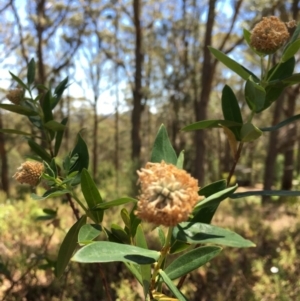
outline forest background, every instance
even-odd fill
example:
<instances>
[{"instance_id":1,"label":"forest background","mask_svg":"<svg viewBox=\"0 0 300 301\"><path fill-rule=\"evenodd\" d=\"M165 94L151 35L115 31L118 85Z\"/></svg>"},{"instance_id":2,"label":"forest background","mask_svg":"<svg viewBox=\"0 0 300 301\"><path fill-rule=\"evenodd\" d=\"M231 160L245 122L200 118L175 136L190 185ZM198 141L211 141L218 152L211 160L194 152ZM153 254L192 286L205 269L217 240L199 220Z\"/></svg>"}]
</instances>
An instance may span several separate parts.
<instances>
[{"instance_id":1,"label":"forest background","mask_svg":"<svg viewBox=\"0 0 300 301\"><path fill-rule=\"evenodd\" d=\"M0 30L1 63L0 96L1 103L6 103L6 92L12 87L8 70L21 77L26 75L26 66L33 57L37 63L36 83L55 86L67 76L70 84L56 112L58 119L69 118L61 152L67 152L73 147L77 132L82 129L81 133L89 148L91 159L90 170L103 196L134 195L135 170L149 160L152 145L160 124L164 122L176 152L185 151L185 167L202 185L227 177L232 163L230 148L223 131L210 129L209 136L203 131L188 133L179 131L186 125L199 120L222 118L220 102L222 87L227 84L234 88L236 95L242 97L242 80L213 58L206 46L212 46L234 58L251 70L259 72L259 58L250 53L243 40L243 27L249 30L264 16L275 15L284 21L299 20L299 1L250 1L246 0L218 1L176 1L49 1L43 0L29 1L11 0L0 3L2 23ZM225 203L215 219L216 223L235 227L258 245L255 250L229 251L192 276L187 288L195 300L299 300L299 262L300 238L297 231L300 212L296 198L265 199L254 198ZM58 200L51 200L67 218L56 228L36 220L44 205L30 200L31 187L19 185L11 178L17 168L31 152L23 136L5 134L0 131L1 204L0 277L3 285L0 294L1 300L101 300L102 292L98 273L95 267L81 266L73 263L63 281L57 281L47 269L44 258L54 256L63 233L72 221L72 212ZM265 133L264 137L248 145L241 157L234 179L242 186L257 188L299 189L300 179L299 124L293 123L275 132ZM299 85L287 89L280 99L254 120L257 127L272 125L299 113ZM126 287L137 284L121 282L122 268L118 265L110 280L117 300L140 300L139 293L130 297ZM0 110L0 129L12 128L26 132L35 131L24 118ZM228 218L228 212L235 212L235 219ZM77 271L76 277L67 277Z\"/></svg>"}]
</instances>

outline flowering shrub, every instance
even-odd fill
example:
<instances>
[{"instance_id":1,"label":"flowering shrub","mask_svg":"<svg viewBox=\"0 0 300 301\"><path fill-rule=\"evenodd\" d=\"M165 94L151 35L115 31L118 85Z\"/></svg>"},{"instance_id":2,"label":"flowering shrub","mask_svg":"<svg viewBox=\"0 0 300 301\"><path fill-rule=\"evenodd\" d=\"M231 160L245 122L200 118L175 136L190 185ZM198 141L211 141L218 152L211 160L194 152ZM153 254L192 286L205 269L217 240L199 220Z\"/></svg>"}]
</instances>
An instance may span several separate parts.
<instances>
[{"instance_id":1,"label":"flowering shrub","mask_svg":"<svg viewBox=\"0 0 300 301\"><path fill-rule=\"evenodd\" d=\"M259 138L263 131L273 131L299 118L298 114L273 127L259 129L252 122L253 116L265 110L275 101L286 87L300 82L300 74L293 74L295 63L294 56L300 47L298 36L300 31L299 25L288 42L289 34L285 24L274 17L264 18L251 32L244 30L245 40L257 55L261 57L261 78L216 49L210 48L212 54L234 72L245 80L245 99L250 111L244 123L240 108L240 104L231 88L226 85L222 92L222 107L224 119L199 121L185 127L183 131L200 130L213 127L223 128L228 138L235 161L227 180L220 180L199 189L197 181L184 170L184 153L176 154L169 140L165 127L161 125L155 140L150 161L138 173L140 189L137 199L126 197L104 202L94 181L88 172L89 158L87 145L79 133L74 148L63 160L62 165L58 165L57 157L67 122L67 117L60 122L55 120L53 112L67 86L68 79L63 80L54 90L34 85L35 71L34 59L29 63L26 83L16 76L11 74L20 87L9 92L7 97L13 104L1 104L0 108L19 114L28 116L29 121L42 132L46 147L42 147L32 137L27 140L32 151L40 158L40 162L24 162L14 177L17 181L34 186L42 180L48 188L42 196L32 195L34 199L40 200L65 195L77 220L67 233L61 245L57 259L53 266L56 276L61 277L70 260L85 263L93 263L122 261L143 287L145 299L156 300L187 300L180 290L188 273L202 266L220 253L222 249L219 245L239 248L255 246L252 242L231 231L210 224L220 202L229 197L236 198L253 194L253 192L234 193L238 185L228 187L244 145ZM131 210L121 208L120 213L124 226L113 224L105 228L102 223L107 209L132 203ZM152 223L157 230L160 250L150 250L143 230L143 222ZM271 55L285 44L280 61L271 67ZM13 129L4 129L3 132L30 136L32 135ZM278 191L261 191L254 194L267 195L277 195ZM56 217L57 211L49 209L45 211L50 219ZM79 184L84 198L78 197L75 189ZM292 195L289 191L281 191L279 195ZM34 98L32 92L38 89L38 96ZM101 233L105 236L106 240L98 240ZM81 215L75 204L81 207L83 215ZM267 65L263 60L267 53L268 57ZM111 299L107 289L107 301ZM298 191L293 195L300 195ZM166 294L176 298L167 297Z\"/></svg>"}]
</instances>

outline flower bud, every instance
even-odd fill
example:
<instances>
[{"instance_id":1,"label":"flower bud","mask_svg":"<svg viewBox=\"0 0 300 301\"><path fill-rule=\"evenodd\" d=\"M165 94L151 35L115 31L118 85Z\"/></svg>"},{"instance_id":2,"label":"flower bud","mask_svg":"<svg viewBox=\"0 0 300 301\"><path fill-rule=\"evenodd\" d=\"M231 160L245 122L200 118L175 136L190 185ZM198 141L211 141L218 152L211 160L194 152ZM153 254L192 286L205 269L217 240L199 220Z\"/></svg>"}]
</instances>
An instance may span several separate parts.
<instances>
[{"instance_id":1,"label":"flower bud","mask_svg":"<svg viewBox=\"0 0 300 301\"><path fill-rule=\"evenodd\" d=\"M28 184L32 186L36 186L39 182L41 176L44 170L44 166L42 163L38 162L30 161L23 163L17 170L13 177L14 178L20 183L23 184L23 183Z\"/></svg>"},{"instance_id":2,"label":"flower bud","mask_svg":"<svg viewBox=\"0 0 300 301\"><path fill-rule=\"evenodd\" d=\"M22 100L24 91L20 88L15 88L17 89L13 89L9 91L6 95L7 99L13 103L17 105L19 105L21 100Z\"/></svg>"}]
</instances>

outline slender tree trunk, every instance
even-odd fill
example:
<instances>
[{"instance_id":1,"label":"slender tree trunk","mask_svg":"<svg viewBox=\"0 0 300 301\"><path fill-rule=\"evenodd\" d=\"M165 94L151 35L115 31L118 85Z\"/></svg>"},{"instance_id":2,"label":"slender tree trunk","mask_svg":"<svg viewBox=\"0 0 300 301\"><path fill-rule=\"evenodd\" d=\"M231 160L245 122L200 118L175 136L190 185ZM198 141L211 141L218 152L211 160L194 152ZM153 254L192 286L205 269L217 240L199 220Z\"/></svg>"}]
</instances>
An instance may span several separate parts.
<instances>
[{"instance_id":1,"label":"slender tree trunk","mask_svg":"<svg viewBox=\"0 0 300 301\"><path fill-rule=\"evenodd\" d=\"M135 165L139 166L141 147L141 139L140 135L141 121L141 115L143 110L142 97L143 99L142 90L142 66L143 62L142 43L142 31L140 18L141 4L141 0L134 0L133 3L134 18L135 30L135 78L133 92L133 108L131 117L131 121L132 127L131 134L132 152L131 157Z\"/></svg>"},{"instance_id":2,"label":"slender tree trunk","mask_svg":"<svg viewBox=\"0 0 300 301\"><path fill-rule=\"evenodd\" d=\"M9 188L8 169L8 163L7 152L5 146L5 138L4 134L0 132L0 148L1 168L1 176L2 190L6 192L7 198L9 195ZM3 127L2 117L1 110L0 111L0 129L4 128Z\"/></svg>"},{"instance_id":3,"label":"slender tree trunk","mask_svg":"<svg viewBox=\"0 0 300 301\"><path fill-rule=\"evenodd\" d=\"M97 180L98 159L98 122L97 105L97 101L96 97L95 97L93 105L93 138L92 136L93 144L93 164L92 168L93 176L94 180Z\"/></svg>"},{"instance_id":4,"label":"slender tree trunk","mask_svg":"<svg viewBox=\"0 0 300 301\"><path fill-rule=\"evenodd\" d=\"M215 17L215 12L216 0L209 0L209 6L207 19L206 26L206 30L204 44L204 52L202 72L201 81L201 90L199 99L195 100L195 104L196 120L198 121L206 119L207 115L207 107L212 86L213 77L214 71L214 66L210 52L208 46L212 44L212 34ZM196 131L195 134L196 154L195 163L195 175L198 180L200 185L204 185L205 173L205 153L206 149L205 140L205 131Z\"/></svg>"},{"instance_id":5,"label":"slender tree trunk","mask_svg":"<svg viewBox=\"0 0 300 301\"><path fill-rule=\"evenodd\" d=\"M278 152L278 131L272 131L269 135L269 142L267 150L267 155L265 161L264 181L263 186L264 184L264 190L269 190L271 189L274 182L275 166L277 156ZM273 118L272 125L279 123L282 109L282 103L284 98L282 94L276 102L275 101L275 106L273 114ZM270 201L270 197L268 196L263 196L262 199L262 204L266 203Z\"/></svg>"},{"instance_id":6,"label":"slender tree trunk","mask_svg":"<svg viewBox=\"0 0 300 301\"><path fill-rule=\"evenodd\" d=\"M297 124L293 123L289 125L287 130L286 141L284 155L284 161L283 174L281 182L281 189L288 190L292 189L292 185L294 166L294 151L296 142L297 134ZM299 92L299 87L296 88L292 90L292 93L288 94L287 103L288 106L286 111L287 113L286 118L294 116L296 104L296 99Z\"/></svg>"}]
</instances>

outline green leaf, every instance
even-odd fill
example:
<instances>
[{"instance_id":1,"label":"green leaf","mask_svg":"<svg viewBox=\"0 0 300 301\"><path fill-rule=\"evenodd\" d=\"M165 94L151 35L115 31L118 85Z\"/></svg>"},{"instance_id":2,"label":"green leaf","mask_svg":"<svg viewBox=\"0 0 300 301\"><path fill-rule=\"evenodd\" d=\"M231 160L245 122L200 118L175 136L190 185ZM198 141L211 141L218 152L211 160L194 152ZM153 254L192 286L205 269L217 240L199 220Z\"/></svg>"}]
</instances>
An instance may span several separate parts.
<instances>
[{"instance_id":1,"label":"green leaf","mask_svg":"<svg viewBox=\"0 0 300 301\"><path fill-rule=\"evenodd\" d=\"M213 194L222 190L226 189L227 185L226 184L226 180L221 180L214 182L203 187L199 190L199 195L203 195L203 196L207 197Z\"/></svg>"},{"instance_id":2,"label":"green leaf","mask_svg":"<svg viewBox=\"0 0 300 301\"><path fill-rule=\"evenodd\" d=\"M85 168L82 170L81 179L81 189L89 209L91 210L95 208L98 204L104 203L99 191L97 187L92 178L86 169ZM101 223L103 219L103 215L104 211L102 210L99 210L95 211L91 211L91 214L94 219L95 223Z\"/></svg>"},{"instance_id":3,"label":"green leaf","mask_svg":"<svg viewBox=\"0 0 300 301\"><path fill-rule=\"evenodd\" d=\"M164 271L160 269L159 272L159 274L170 290L179 301L188 301L184 296L177 288L172 281Z\"/></svg>"},{"instance_id":4,"label":"green leaf","mask_svg":"<svg viewBox=\"0 0 300 301\"><path fill-rule=\"evenodd\" d=\"M227 198L237 189L238 185L236 184L235 186L227 188L221 191L219 191L209 196L203 200L198 203L194 208L194 210L198 210L204 208L210 207L213 205L218 205L219 203Z\"/></svg>"},{"instance_id":5,"label":"green leaf","mask_svg":"<svg viewBox=\"0 0 300 301\"><path fill-rule=\"evenodd\" d=\"M238 123L243 124L243 122L239 104L237 99L234 93L231 88L227 85L225 85L222 91L222 99L221 97L222 103L222 108L224 119L227 121L233 121ZM234 134L236 138L236 140L240 141L240 127L231 127L230 129Z\"/></svg>"},{"instance_id":6,"label":"green leaf","mask_svg":"<svg viewBox=\"0 0 300 301\"><path fill-rule=\"evenodd\" d=\"M167 163L171 164L176 165L177 161L177 156L170 142L166 129L164 125L161 125L158 132L156 137L154 143L151 156L151 162L154 162L159 163L163 160Z\"/></svg>"},{"instance_id":7,"label":"green leaf","mask_svg":"<svg viewBox=\"0 0 300 301\"><path fill-rule=\"evenodd\" d=\"M160 252L145 249L134 246L116 243L104 241L97 242L93 242L85 246L76 252L72 260L75 261L84 263L103 262L113 262L118 261L125 262L129 262L137 264L150 264L156 262L159 256L160 256Z\"/></svg>"},{"instance_id":8,"label":"green leaf","mask_svg":"<svg viewBox=\"0 0 300 301\"><path fill-rule=\"evenodd\" d=\"M151 276L151 265L149 264L147 265L141 265L140 267L143 284L144 296L146 300L149 291ZM136 235L136 245L139 247L146 249L148 249L147 242L141 225L140 224L137 228Z\"/></svg>"},{"instance_id":9,"label":"green leaf","mask_svg":"<svg viewBox=\"0 0 300 301\"><path fill-rule=\"evenodd\" d=\"M125 265L134 276L141 285L143 285L142 278L142 277L139 270L139 266L135 264L128 262L124 262Z\"/></svg>"},{"instance_id":10,"label":"green leaf","mask_svg":"<svg viewBox=\"0 0 300 301\"><path fill-rule=\"evenodd\" d=\"M35 116L39 114L37 112L30 109L26 107L18 105L6 104L0 104L0 108L5 110L13 112L21 115L30 116Z\"/></svg>"},{"instance_id":11,"label":"green leaf","mask_svg":"<svg viewBox=\"0 0 300 301\"><path fill-rule=\"evenodd\" d=\"M192 245L181 241L180 241L173 239L171 247L169 253L171 254L175 254L181 252L185 250L191 246Z\"/></svg>"},{"instance_id":12,"label":"green leaf","mask_svg":"<svg viewBox=\"0 0 300 301\"><path fill-rule=\"evenodd\" d=\"M262 135L262 131L251 123L247 123L243 125L241 129L241 141L244 142L249 142L253 141L257 139Z\"/></svg>"},{"instance_id":13,"label":"green leaf","mask_svg":"<svg viewBox=\"0 0 300 301\"><path fill-rule=\"evenodd\" d=\"M184 254L177 258L164 270L171 280L174 280L189 273L190 272L202 266L208 262L222 251L222 248L215 246L206 246L194 249Z\"/></svg>"},{"instance_id":14,"label":"green leaf","mask_svg":"<svg viewBox=\"0 0 300 301\"><path fill-rule=\"evenodd\" d=\"M123 197L125 198L120 198L112 201L106 202L99 204L96 205L93 210L99 210L97 209L105 210L109 208L121 205L132 202L137 202L137 200L129 197Z\"/></svg>"},{"instance_id":15,"label":"green leaf","mask_svg":"<svg viewBox=\"0 0 300 301\"><path fill-rule=\"evenodd\" d=\"M49 121L53 120L53 117L51 105L51 99L52 97L51 90L48 90L45 95L43 99L42 106L43 111L44 115L44 122L47 123Z\"/></svg>"},{"instance_id":16,"label":"green leaf","mask_svg":"<svg viewBox=\"0 0 300 301\"><path fill-rule=\"evenodd\" d=\"M294 73L296 74L292 74L292 75L285 78L280 81L284 84L282 85L289 85L289 86L300 83L300 73ZM277 84L278 86L278 81L274 81L275 86ZM273 82L268 83L271 85ZM280 82L279 83L280 85Z\"/></svg>"},{"instance_id":17,"label":"green leaf","mask_svg":"<svg viewBox=\"0 0 300 301\"><path fill-rule=\"evenodd\" d=\"M55 108L61 98L62 95L64 91L68 86L68 77L66 77L63 81L59 83L57 87L55 88L54 92L54 96L51 101L51 105L52 111Z\"/></svg>"},{"instance_id":18,"label":"green leaf","mask_svg":"<svg viewBox=\"0 0 300 301\"><path fill-rule=\"evenodd\" d=\"M293 42L294 43L289 44L287 48L285 49L281 58L281 61L284 62L291 58L292 57L297 53L300 48L300 39L297 40Z\"/></svg>"},{"instance_id":19,"label":"green leaf","mask_svg":"<svg viewBox=\"0 0 300 301\"><path fill-rule=\"evenodd\" d=\"M61 277L65 270L77 246L77 240L79 231L84 224L86 223L86 215L83 215L70 229L64 239L60 247L57 260L55 272L56 277Z\"/></svg>"},{"instance_id":20,"label":"green leaf","mask_svg":"<svg viewBox=\"0 0 300 301\"><path fill-rule=\"evenodd\" d=\"M250 241L245 239L236 233L219 227L208 224L200 223L193 223L185 222L179 224L174 228L173 233L174 237L178 240L194 244L205 243L210 243L219 244L227 246L240 248L245 247L251 247L256 246Z\"/></svg>"},{"instance_id":21,"label":"green leaf","mask_svg":"<svg viewBox=\"0 0 300 301\"><path fill-rule=\"evenodd\" d=\"M245 90L245 98L248 105L251 110L257 113L262 111L264 108L265 103L266 93L265 89L251 80L251 78L246 81Z\"/></svg>"},{"instance_id":22,"label":"green leaf","mask_svg":"<svg viewBox=\"0 0 300 301\"><path fill-rule=\"evenodd\" d=\"M11 72L9 72L12 77L20 86L26 90L28 90L28 88L26 84L18 77Z\"/></svg>"},{"instance_id":23,"label":"green leaf","mask_svg":"<svg viewBox=\"0 0 300 301\"><path fill-rule=\"evenodd\" d=\"M210 223L221 201L225 200L227 198L237 189L237 185L224 189L224 183L226 185L226 181L218 181L207 186L200 190L199 194L201 195L203 194L208 196L205 199L197 204L194 209L193 215L194 215L190 222ZM211 192L214 190L215 191L212 195Z\"/></svg>"},{"instance_id":24,"label":"green leaf","mask_svg":"<svg viewBox=\"0 0 300 301\"><path fill-rule=\"evenodd\" d=\"M235 199L240 198L251 196L285 196L289 197L294 196L300 196L300 191L279 190L263 190L261 191L250 191L238 193L235 193L230 196L231 199Z\"/></svg>"},{"instance_id":25,"label":"green leaf","mask_svg":"<svg viewBox=\"0 0 300 301\"><path fill-rule=\"evenodd\" d=\"M300 114L293 116L281 122L274 126L262 128L259 129L264 132L267 131L274 131L279 129L280 128L300 119Z\"/></svg>"},{"instance_id":26,"label":"green leaf","mask_svg":"<svg viewBox=\"0 0 300 301\"><path fill-rule=\"evenodd\" d=\"M222 120L202 120L204 121L199 121L195 123L189 125L183 128L182 131L189 131L200 130L208 128L220 128L221 126L225 126L229 128L232 127L238 127L242 125L242 123L232 122L234 121Z\"/></svg>"},{"instance_id":27,"label":"green leaf","mask_svg":"<svg viewBox=\"0 0 300 301\"><path fill-rule=\"evenodd\" d=\"M50 163L52 159L50 155L43 147L39 145L34 141L32 139L28 139L28 144L32 151L39 156L45 161L48 163Z\"/></svg>"},{"instance_id":28,"label":"green leaf","mask_svg":"<svg viewBox=\"0 0 300 301\"><path fill-rule=\"evenodd\" d=\"M122 219L125 225L129 230L131 226L131 222L129 214L126 208L123 208L120 213Z\"/></svg>"},{"instance_id":29,"label":"green leaf","mask_svg":"<svg viewBox=\"0 0 300 301\"><path fill-rule=\"evenodd\" d=\"M184 151L185 150L181 151L179 155L177 160L176 167L180 169L183 169L184 159Z\"/></svg>"},{"instance_id":30,"label":"green leaf","mask_svg":"<svg viewBox=\"0 0 300 301\"><path fill-rule=\"evenodd\" d=\"M222 52L210 46L208 47L211 53L221 62L226 66L237 74L242 78L245 80L246 80L252 75L253 77L254 74L232 59Z\"/></svg>"},{"instance_id":31,"label":"green leaf","mask_svg":"<svg viewBox=\"0 0 300 301\"><path fill-rule=\"evenodd\" d=\"M34 59L32 58L29 63L28 65L27 74L27 83L29 87L34 81L35 79L35 69L36 67Z\"/></svg>"},{"instance_id":32,"label":"green leaf","mask_svg":"<svg viewBox=\"0 0 300 301\"><path fill-rule=\"evenodd\" d=\"M65 189L63 190L62 190L58 188L51 188L42 195L44 196L39 196L35 194L31 194L31 197L33 200L40 201L50 198L56 197L64 195L68 193L70 193L70 191Z\"/></svg>"},{"instance_id":33,"label":"green leaf","mask_svg":"<svg viewBox=\"0 0 300 301\"><path fill-rule=\"evenodd\" d=\"M91 243L95 238L99 236L102 230L102 228L100 225L94 224L84 224L80 229L78 235L78 243L81 245L85 245Z\"/></svg>"},{"instance_id":34,"label":"green leaf","mask_svg":"<svg viewBox=\"0 0 300 301\"><path fill-rule=\"evenodd\" d=\"M78 171L77 175L74 179L72 183L74 185L80 183L81 172L84 168L88 170L89 160L89 155L87 146L85 142L82 138L80 134L77 134L77 142L73 150L72 151L70 156L72 162L72 158L76 158L69 170L68 174L75 172L73 171Z\"/></svg>"},{"instance_id":35,"label":"green leaf","mask_svg":"<svg viewBox=\"0 0 300 301\"><path fill-rule=\"evenodd\" d=\"M120 226L116 224L111 224L111 232L113 236L118 240L116 241L126 244L130 244L130 238L129 236L124 229Z\"/></svg>"},{"instance_id":36,"label":"green leaf","mask_svg":"<svg viewBox=\"0 0 300 301\"><path fill-rule=\"evenodd\" d=\"M284 52L285 52L287 48L288 48L290 44L294 43L298 38L300 34L300 25L299 23L293 33L292 37L290 38L288 42L285 46Z\"/></svg>"},{"instance_id":37,"label":"green leaf","mask_svg":"<svg viewBox=\"0 0 300 301\"><path fill-rule=\"evenodd\" d=\"M162 227L157 227L159 238L159 239L161 246L164 246L165 244L166 239L164 231L160 228Z\"/></svg>"},{"instance_id":38,"label":"green leaf","mask_svg":"<svg viewBox=\"0 0 300 301\"><path fill-rule=\"evenodd\" d=\"M243 29L243 34L244 38L248 45L250 49L254 52L255 52L258 56L263 57L267 55L258 51L253 47L251 46L250 41L251 36L251 32L246 29Z\"/></svg>"},{"instance_id":39,"label":"green leaf","mask_svg":"<svg viewBox=\"0 0 300 301\"><path fill-rule=\"evenodd\" d=\"M0 132L3 133L10 134L14 134L28 136L33 136L33 134L32 133L28 133L21 131L13 129L0 129Z\"/></svg>"},{"instance_id":40,"label":"green leaf","mask_svg":"<svg viewBox=\"0 0 300 301\"><path fill-rule=\"evenodd\" d=\"M132 238L134 238L136 234L136 231L138 226L141 222L141 221L135 214L135 212L137 208L137 202L135 202L133 207L130 213L130 223L131 221L130 228L130 233Z\"/></svg>"},{"instance_id":41,"label":"green leaf","mask_svg":"<svg viewBox=\"0 0 300 301\"><path fill-rule=\"evenodd\" d=\"M53 120L50 120L52 121L48 121L44 126L46 126L44 127L55 132L60 131L64 131L65 127L66 126Z\"/></svg>"},{"instance_id":42,"label":"green leaf","mask_svg":"<svg viewBox=\"0 0 300 301\"><path fill-rule=\"evenodd\" d=\"M54 156L57 156L58 153L60 148L64 133L64 131L58 131L56 134L55 144L54 149ZM66 125L68 121L68 117L65 117L61 122L62 125L65 126L66 126Z\"/></svg>"}]
</instances>

